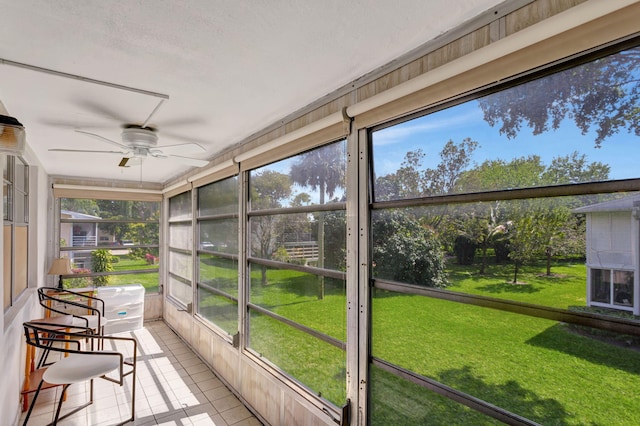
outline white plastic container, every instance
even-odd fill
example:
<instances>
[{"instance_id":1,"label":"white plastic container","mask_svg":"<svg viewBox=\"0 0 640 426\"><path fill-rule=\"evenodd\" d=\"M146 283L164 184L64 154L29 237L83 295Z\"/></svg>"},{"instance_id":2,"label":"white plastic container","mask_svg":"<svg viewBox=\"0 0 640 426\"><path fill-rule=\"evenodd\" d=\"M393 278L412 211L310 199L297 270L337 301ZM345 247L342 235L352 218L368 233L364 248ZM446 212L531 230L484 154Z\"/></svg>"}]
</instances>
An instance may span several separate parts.
<instances>
[{"instance_id":1,"label":"white plastic container","mask_svg":"<svg viewBox=\"0 0 640 426\"><path fill-rule=\"evenodd\" d=\"M97 297L103 300L105 305L104 317L108 320L105 326L105 334L109 334L132 331L143 327L144 309L144 298L145 290L143 286L139 284L134 284L130 285L103 287L98 287L97 292Z\"/></svg>"}]
</instances>

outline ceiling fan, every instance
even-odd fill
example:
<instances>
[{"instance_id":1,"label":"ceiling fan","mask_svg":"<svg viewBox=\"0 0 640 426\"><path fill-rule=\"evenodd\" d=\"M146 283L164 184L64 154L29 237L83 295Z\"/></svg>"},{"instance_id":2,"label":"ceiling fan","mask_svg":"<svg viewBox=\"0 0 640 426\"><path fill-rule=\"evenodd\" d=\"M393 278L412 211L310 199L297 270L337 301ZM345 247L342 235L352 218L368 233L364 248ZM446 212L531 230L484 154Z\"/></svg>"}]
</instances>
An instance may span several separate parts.
<instances>
[{"instance_id":1,"label":"ceiling fan","mask_svg":"<svg viewBox=\"0 0 640 426\"><path fill-rule=\"evenodd\" d=\"M121 136L122 142L115 141L95 133L75 129L75 132L89 136L117 147L121 150L88 150L53 148L48 150L54 152L67 152L109 154L123 155L118 166L125 167L140 165L144 159L149 157L161 159L168 159L192 166L202 167L210 163L205 160L174 154L176 152L204 152L205 150L200 144L193 142L159 146L157 128L147 125L151 118L163 103L163 98L142 125L134 124L123 124ZM101 108L103 112L108 110Z\"/></svg>"}]
</instances>

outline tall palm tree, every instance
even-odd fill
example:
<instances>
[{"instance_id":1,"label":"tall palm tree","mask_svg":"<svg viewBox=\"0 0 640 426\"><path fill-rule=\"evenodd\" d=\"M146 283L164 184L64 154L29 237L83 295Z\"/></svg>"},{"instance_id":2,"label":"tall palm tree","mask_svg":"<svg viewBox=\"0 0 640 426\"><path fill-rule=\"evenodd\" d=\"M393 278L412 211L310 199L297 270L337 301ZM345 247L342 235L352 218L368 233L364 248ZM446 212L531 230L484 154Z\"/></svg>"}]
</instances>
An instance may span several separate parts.
<instances>
[{"instance_id":1,"label":"tall palm tree","mask_svg":"<svg viewBox=\"0 0 640 426\"><path fill-rule=\"evenodd\" d=\"M319 190L319 204L325 204L325 196L333 197L337 189L345 187L345 169L346 165L345 152L345 141L340 141L305 153L299 156L297 161L291 167L290 175L293 182L303 187L309 187L312 191ZM319 212L318 217L318 267L324 267L324 212ZM319 277L320 283L318 297L320 299L324 298L324 277Z\"/></svg>"}]
</instances>

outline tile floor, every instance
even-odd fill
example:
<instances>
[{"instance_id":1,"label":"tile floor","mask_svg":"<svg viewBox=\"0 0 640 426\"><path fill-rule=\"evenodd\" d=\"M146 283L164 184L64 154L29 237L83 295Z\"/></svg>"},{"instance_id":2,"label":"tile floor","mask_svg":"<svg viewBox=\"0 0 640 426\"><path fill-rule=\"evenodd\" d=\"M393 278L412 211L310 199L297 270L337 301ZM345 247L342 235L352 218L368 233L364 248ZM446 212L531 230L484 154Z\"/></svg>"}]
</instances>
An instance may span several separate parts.
<instances>
[{"instance_id":1,"label":"tile floor","mask_svg":"<svg viewBox=\"0 0 640 426\"><path fill-rule=\"evenodd\" d=\"M135 410L135 422L127 425L166 425L185 426L189 425L236 426L258 426L262 424L185 344L163 321L146 322L143 329L121 335L137 337L138 347ZM95 379L94 404L59 422L61 426L114 425L130 417L131 409L131 377L126 377L124 387L101 379ZM28 424L33 426L45 425L53 421L55 404L61 388L41 391ZM63 403L61 415L88 400L88 384L72 384L67 391L67 400ZM19 422L24 422L25 412Z\"/></svg>"}]
</instances>

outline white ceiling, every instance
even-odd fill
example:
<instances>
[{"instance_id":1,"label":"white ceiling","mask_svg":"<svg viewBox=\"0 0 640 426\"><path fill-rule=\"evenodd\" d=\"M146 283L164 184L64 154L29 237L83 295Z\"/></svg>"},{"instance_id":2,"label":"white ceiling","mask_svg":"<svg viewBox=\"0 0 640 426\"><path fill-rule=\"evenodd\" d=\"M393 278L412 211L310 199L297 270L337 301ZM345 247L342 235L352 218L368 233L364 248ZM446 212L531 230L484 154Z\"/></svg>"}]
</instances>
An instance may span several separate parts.
<instances>
[{"instance_id":1,"label":"white ceiling","mask_svg":"<svg viewBox=\"0 0 640 426\"><path fill-rule=\"evenodd\" d=\"M111 1L89 0L2 0L0 32L0 58L170 96L149 122L159 129L159 145L198 141L207 151L202 153L177 152L181 155L207 159L325 95L370 72L502 2L498 0L319 0L188 0L127 0ZM113 150L117 147L74 131L79 128L119 142L123 123L142 124L158 104L159 98L116 88L0 64L0 101L26 128L28 142L48 174L91 178L164 183L193 168L170 160L147 159L141 167L118 168L121 155L50 152L50 148L97 150Z\"/></svg>"}]
</instances>

